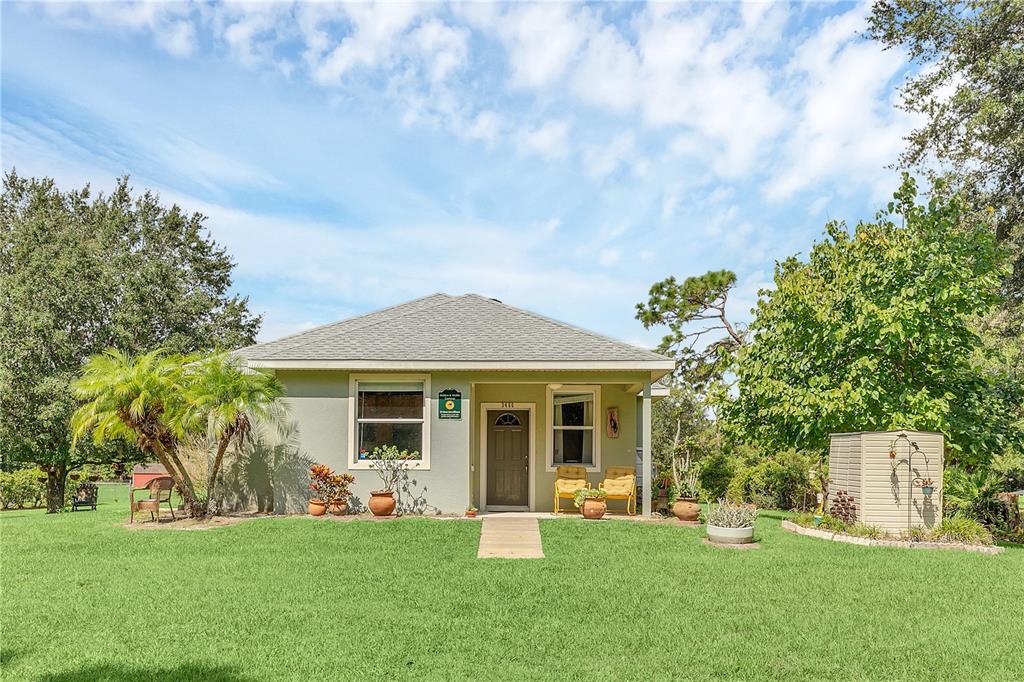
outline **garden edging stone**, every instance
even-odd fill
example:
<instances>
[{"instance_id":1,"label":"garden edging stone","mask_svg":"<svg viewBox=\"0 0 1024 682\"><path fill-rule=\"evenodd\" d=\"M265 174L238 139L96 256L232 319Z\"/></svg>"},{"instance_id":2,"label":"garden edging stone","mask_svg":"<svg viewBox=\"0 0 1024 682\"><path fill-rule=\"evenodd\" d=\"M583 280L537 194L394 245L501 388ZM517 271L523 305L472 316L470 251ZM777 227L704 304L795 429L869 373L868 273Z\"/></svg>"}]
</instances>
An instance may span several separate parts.
<instances>
[{"instance_id":1,"label":"garden edging stone","mask_svg":"<svg viewBox=\"0 0 1024 682\"><path fill-rule=\"evenodd\" d=\"M875 539L851 536L839 533L801 526L785 519L780 525L784 530L801 535L850 544L877 547L893 547L913 549L939 549L971 552L990 555L1000 554L1004 551L1004 547L988 545L972 545L952 543L922 542L914 542L899 540Z\"/></svg>"}]
</instances>

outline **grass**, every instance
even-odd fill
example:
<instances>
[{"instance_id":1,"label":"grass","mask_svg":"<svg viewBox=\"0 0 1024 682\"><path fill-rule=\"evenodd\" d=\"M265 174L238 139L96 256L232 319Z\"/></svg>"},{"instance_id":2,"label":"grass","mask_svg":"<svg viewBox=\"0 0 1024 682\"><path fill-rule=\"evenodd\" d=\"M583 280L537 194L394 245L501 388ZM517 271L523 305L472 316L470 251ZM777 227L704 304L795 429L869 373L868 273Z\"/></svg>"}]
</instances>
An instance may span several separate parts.
<instances>
[{"instance_id":1,"label":"grass","mask_svg":"<svg viewBox=\"0 0 1024 682\"><path fill-rule=\"evenodd\" d=\"M1024 599L1024 550L1010 549L999 556L859 547L798 536L780 530L777 518L761 517L756 528L761 550L738 551L702 545L702 531L662 525L566 520L542 521L545 561L476 560L479 522L406 519L395 522L338 522L305 518L261 519L207 531L130 531L123 528L127 495L118 487L102 487L99 511L48 516L37 510L0 513L2 551L0 616L3 680L168 680L459 679L910 679L1008 679L1024 668L1024 620L1011 611Z\"/></svg>"}]
</instances>

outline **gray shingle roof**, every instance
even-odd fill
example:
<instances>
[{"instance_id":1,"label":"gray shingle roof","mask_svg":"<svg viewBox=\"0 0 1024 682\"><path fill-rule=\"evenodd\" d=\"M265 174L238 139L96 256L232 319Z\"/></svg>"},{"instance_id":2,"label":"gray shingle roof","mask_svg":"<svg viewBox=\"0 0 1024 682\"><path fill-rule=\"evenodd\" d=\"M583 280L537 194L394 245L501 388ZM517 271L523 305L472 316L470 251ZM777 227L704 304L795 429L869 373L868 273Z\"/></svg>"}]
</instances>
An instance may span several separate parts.
<instances>
[{"instance_id":1,"label":"gray shingle roof","mask_svg":"<svg viewBox=\"0 0 1024 682\"><path fill-rule=\"evenodd\" d=\"M452 296L439 293L375 312L319 327L273 341L244 348L237 352L251 360L286 360L472 362L571 361L662 363L668 359L656 353L477 295Z\"/></svg>"}]
</instances>

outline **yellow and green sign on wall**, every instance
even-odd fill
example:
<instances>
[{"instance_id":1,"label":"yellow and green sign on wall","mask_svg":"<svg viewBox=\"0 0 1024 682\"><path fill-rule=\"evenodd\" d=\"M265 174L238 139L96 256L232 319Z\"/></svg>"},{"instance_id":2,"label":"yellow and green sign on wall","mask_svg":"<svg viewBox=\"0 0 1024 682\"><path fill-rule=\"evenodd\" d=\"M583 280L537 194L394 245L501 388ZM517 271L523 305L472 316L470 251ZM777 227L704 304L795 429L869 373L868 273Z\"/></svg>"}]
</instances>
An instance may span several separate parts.
<instances>
[{"instance_id":1,"label":"yellow and green sign on wall","mask_svg":"<svg viewBox=\"0 0 1024 682\"><path fill-rule=\"evenodd\" d=\"M446 389L438 393L438 419L461 419L461 392L453 389Z\"/></svg>"}]
</instances>

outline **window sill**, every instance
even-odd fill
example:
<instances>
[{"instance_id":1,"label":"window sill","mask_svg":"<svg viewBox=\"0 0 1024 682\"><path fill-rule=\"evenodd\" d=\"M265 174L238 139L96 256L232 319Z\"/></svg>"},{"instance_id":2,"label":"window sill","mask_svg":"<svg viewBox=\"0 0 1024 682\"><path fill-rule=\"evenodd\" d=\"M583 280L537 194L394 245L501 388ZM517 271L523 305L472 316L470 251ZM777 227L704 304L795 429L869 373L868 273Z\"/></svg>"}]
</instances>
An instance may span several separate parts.
<instances>
[{"instance_id":1,"label":"window sill","mask_svg":"<svg viewBox=\"0 0 1024 682\"><path fill-rule=\"evenodd\" d=\"M372 470L372 467L370 463L363 461L358 462L352 462L348 463L347 468L348 470L365 471ZM410 466L409 471L417 472L430 470L429 462L421 460L414 466Z\"/></svg>"},{"instance_id":2,"label":"window sill","mask_svg":"<svg viewBox=\"0 0 1024 682\"><path fill-rule=\"evenodd\" d=\"M563 466L571 466L576 467L583 466L588 473L599 473L601 469L600 465L586 465L570 463L564 464L551 464L546 467L546 471L550 473L556 472L558 467Z\"/></svg>"}]
</instances>

